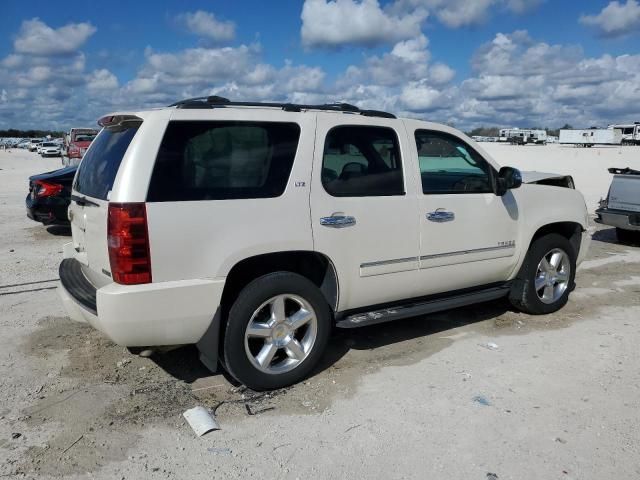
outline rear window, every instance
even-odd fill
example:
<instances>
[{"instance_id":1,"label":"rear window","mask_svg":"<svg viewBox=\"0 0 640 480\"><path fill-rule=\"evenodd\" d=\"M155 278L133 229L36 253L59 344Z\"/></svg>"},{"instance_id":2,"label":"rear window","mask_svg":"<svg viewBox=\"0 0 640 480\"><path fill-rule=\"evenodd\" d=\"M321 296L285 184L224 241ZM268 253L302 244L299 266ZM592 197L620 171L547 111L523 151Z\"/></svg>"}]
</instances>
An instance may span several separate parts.
<instances>
[{"instance_id":1,"label":"rear window","mask_svg":"<svg viewBox=\"0 0 640 480\"><path fill-rule=\"evenodd\" d=\"M281 196L286 187L297 149L300 132L299 125L291 123L258 122L187 121L174 121L169 123L161 144L150 183L147 200L151 202L267 198Z\"/></svg>"},{"instance_id":2,"label":"rear window","mask_svg":"<svg viewBox=\"0 0 640 480\"><path fill-rule=\"evenodd\" d=\"M80 164L74 186L75 190L87 196L104 200L108 200L109 193L112 189L116 175L123 157L140 124L129 124L122 126L103 129L93 142Z\"/></svg>"}]
</instances>

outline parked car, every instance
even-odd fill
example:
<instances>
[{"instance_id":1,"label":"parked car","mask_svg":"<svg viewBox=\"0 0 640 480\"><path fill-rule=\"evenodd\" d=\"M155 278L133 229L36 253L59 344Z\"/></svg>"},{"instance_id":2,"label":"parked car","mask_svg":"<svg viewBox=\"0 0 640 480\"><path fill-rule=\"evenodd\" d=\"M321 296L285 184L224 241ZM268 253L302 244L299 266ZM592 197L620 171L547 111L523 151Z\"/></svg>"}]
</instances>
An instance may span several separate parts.
<instances>
[{"instance_id":1,"label":"parked car","mask_svg":"<svg viewBox=\"0 0 640 480\"><path fill-rule=\"evenodd\" d=\"M61 148L59 144L54 142L43 142L39 148L39 152L42 157L55 156L61 156Z\"/></svg>"},{"instance_id":2,"label":"parked car","mask_svg":"<svg viewBox=\"0 0 640 480\"><path fill-rule=\"evenodd\" d=\"M598 223L615 227L618 240L622 243L640 243L640 171L632 169L628 168L608 168L609 173L614 175L606 199L601 200L599 207L596 211L597 216L595 220Z\"/></svg>"},{"instance_id":3,"label":"parked car","mask_svg":"<svg viewBox=\"0 0 640 480\"><path fill-rule=\"evenodd\" d=\"M27 217L46 225L57 224L65 225L69 223L67 212L70 201L72 183L78 166L73 166L32 176L29 179L29 193L26 198Z\"/></svg>"},{"instance_id":4,"label":"parked car","mask_svg":"<svg viewBox=\"0 0 640 480\"><path fill-rule=\"evenodd\" d=\"M99 131L93 128L73 128L65 135L62 148L62 164L65 166L78 165L84 156L89 146Z\"/></svg>"},{"instance_id":5,"label":"parked car","mask_svg":"<svg viewBox=\"0 0 640 480\"><path fill-rule=\"evenodd\" d=\"M233 377L253 389L274 389L300 381L318 365L333 327L353 328L506 297L521 311L533 314L551 313L563 307L574 286L576 267L585 257L589 243L588 215L583 196L558 175L551 184L523 184L520 171L499 166L478 144L454 128L343 104L317 105L233 102L217 97L184 100L164 109L114 113L100 119L101 131L81 163L74 182L69 213L74 241L64 246L64 258L59 269L61 298L71 318L88 322L121 346L140 347L197 343L203 362L214 371L221 362Z\"/></svg>"},{"instance_id":6,"label":"parked car","mask_svg":"<svg viewBox=\"0 0 640 480\"><path fill-rule=\"evenodd\" d=\"M37 148L38 144L42 142L42 139L31 139L29 144L27 148L28 148L28 150L32 152L37 150Z\"/></svg>"}]
</instances>

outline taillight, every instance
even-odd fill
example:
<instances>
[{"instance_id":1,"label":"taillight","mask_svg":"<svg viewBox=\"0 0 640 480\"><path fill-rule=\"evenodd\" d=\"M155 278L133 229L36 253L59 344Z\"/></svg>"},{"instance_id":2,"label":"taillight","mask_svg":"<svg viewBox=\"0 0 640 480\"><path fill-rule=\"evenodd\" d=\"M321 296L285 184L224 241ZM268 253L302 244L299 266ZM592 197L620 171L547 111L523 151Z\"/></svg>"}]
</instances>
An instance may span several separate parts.
<instances>
[{"instance_id":1,"label":"taillight","mask_svg":"<svg viewBox=\"0 0 640 480\"><path fill-rule=\"evenodd\" d=\"M109 255L112 277L115 282L126 285L151 283L151 265L146 210L145 203L110 203L108 209L108 227L107 231Z\"/></svg>"},{"instance_id":2,"label":"taillight","mask_svg":"<svg viewBox=\"0 0 640 480\"><path fill-rule=\"evenodd\" d=\"M35 196L39 198L47 197L56 195L60 193L63 189L63 185L48 182L40 180L34 181Z\"/></svg>"}]
</instances>

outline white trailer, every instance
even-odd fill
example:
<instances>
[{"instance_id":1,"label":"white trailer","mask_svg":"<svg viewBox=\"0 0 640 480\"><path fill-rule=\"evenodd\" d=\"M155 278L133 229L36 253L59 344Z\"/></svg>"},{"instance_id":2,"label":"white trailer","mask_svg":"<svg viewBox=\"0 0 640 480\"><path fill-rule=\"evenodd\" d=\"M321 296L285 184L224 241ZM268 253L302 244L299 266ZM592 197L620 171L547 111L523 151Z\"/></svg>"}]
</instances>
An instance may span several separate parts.
<instances>
[{"instance_id":1,"label":"white trailer","mask_svg":"<svg viewBox=\"0 0 640 480\"><path fill-rule=\"evenodd\" d=\"M621 124L609 125L607 129L620 129L622 133L622 145L640 145L640 121L632 124Z\"/></svg>"},{"instance_id":2,"label":"white trailer","mask_svg":"<svg viewBox=\"0 0 640 480\"><path fill-rule=\"evenodd\" d=\"M606 129L592 129L560 130L559 141L560 144L570 144L581 147L591 147L594 145L622 145L622 130L615 128L608 128Z\"/></svg>"},{"instance_id":3,"label":"white trailer","mask_svg":"<svg viewBox=\"0 0 640 480\"><path fill-rule=\"evenodd\" d=\"M528 129L511 128L507 129L501 129L500 134L499 141L504 142L508 142L516 144L525 144L529 143L542 144L547 144L547 132L544 130Z\"/></svg>"}]
</instances>

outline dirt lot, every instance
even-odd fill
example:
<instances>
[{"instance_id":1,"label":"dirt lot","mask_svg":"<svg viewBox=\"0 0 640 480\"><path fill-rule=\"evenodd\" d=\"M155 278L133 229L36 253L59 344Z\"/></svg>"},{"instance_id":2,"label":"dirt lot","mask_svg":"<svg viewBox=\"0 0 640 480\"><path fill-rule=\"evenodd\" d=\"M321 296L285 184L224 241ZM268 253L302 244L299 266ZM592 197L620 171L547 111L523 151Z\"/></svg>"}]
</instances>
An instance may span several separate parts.
<instances>
[{"instance_id":1,"label":"dirt lot","mask_svg":"<svg viewBox=\"0 0 640 480\"><path fill-rule=\"evenodd\" d=\"M88 326L71 322L63 311L55 290L62 245L70 239L65 228L46 228L25 217L24 206L28 175L58 167L59 159L42 160L33 153L0 153L0 476L35 478L124 478L128 479L193 478L314 478L591 479L640 477L640 360L640 249L617 244L611 228L597 230L588 259L577 274L578 287L565 310L551 316L533 317L513 312L506 302L494 302L435 315L352 331L337 331L320 370L305 383L271 394L256 394L233 385L222 375L211 375L200 365L194 348L186 347L149 358L136 357L101 337ZM180 414L196 404L214 408L222 429L197 439ZM616 155L599 160L605 166L626 166L640 157L640 148L578 151L576 161L551 170L579 170L580 155ZM558 147L500 147L498 160L519 167L518 161L509 161L509 148L523 158L540 157ZM598 195L590 185L589 199Z\"/></svg>"}]
</instances>

